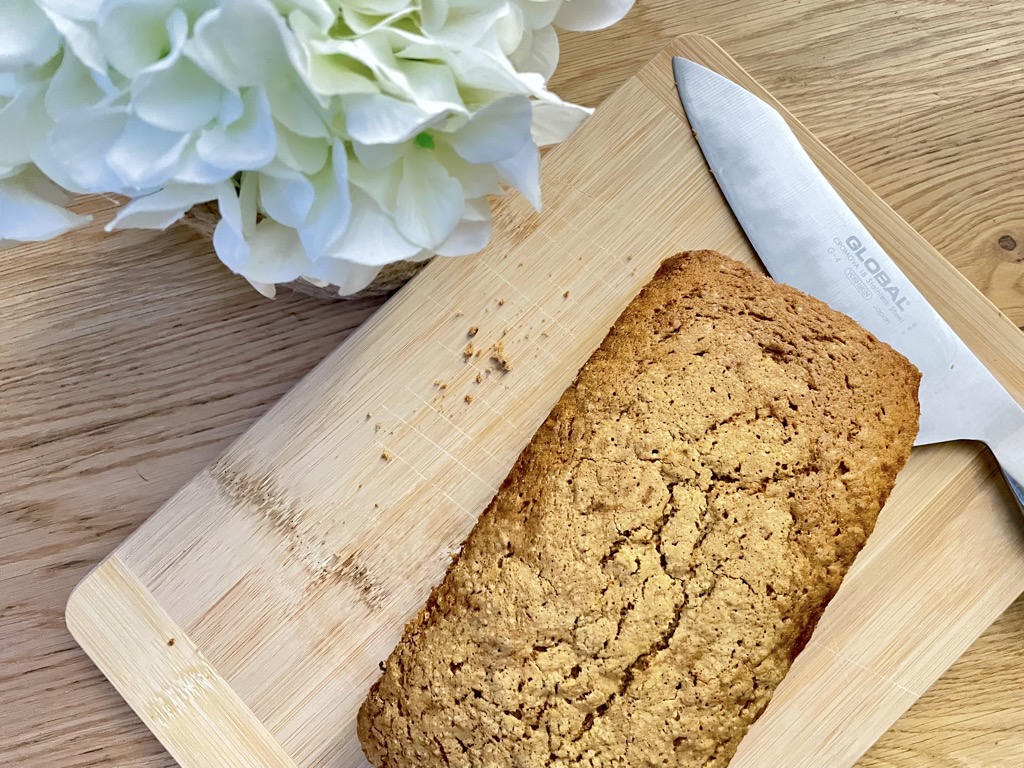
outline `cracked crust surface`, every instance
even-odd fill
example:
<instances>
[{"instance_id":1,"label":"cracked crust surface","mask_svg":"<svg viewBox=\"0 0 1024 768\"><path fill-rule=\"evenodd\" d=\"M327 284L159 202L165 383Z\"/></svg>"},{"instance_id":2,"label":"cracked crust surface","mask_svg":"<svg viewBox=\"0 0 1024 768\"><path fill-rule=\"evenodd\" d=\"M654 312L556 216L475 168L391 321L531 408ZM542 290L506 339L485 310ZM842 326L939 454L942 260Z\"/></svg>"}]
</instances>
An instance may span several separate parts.
<instances>
[{"instance_id":1,"label":"cracked crust surface","mask_svg":"<svg viewBox=\"0 0 1024 768\"><path fill-rule=\"evenodd\" d=\"M826 305L710 251L671 258L626 310L526 448L422 611L412 620L358 714L359 737L368 760L380 768L452 766L725 766L791 665L869 533L917 434L919 374L902 356Z\"/></svg>"}]
</instances>

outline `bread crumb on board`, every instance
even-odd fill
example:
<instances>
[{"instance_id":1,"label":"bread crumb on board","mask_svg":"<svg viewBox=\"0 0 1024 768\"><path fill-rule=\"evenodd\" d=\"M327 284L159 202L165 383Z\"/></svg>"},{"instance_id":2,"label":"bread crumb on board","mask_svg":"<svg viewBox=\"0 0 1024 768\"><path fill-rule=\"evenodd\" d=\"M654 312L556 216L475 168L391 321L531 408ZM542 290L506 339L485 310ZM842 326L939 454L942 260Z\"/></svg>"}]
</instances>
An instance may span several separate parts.
<instances>
[{"instance_id":1,"label":"bread crumb on board","mask_svg":"<svg viewBox=\"0 0 1024 768\"><path fill-rule=\"evenodd\" d=\"M468 337L471 338L475 337L479 331L479 327L475 325L469 328L467 334Z\"/></svg>"},{"instance_id":2,"label":"bread crumb on board","mask_svg":"<svg viewBox=\"0 0 1024 768\"><path fill-rule=\"evenodd\" d=\"M475 380L477 384L482 383L484 378L482 373L478 372L476 375Z\"/></svg>"},{"instance_id":3,"label":"bread crumb on board","mask_svg":"<svg viewBox=\"0 0 1024 768\"><path fill-rule=\"evenodd\" d=\"M503 306L505 303L505 298L499 298L497 302L499 306Z\"/></svg>"},{"instance_id":4,"label":"bread crumb on board","mask_svg":"<svg viewBox=\"0 0 1024 768\"><path fill-rule=\"evenodd\" d=\"M491 348L489 359L496 363L500 370L507 372L512 370L512 366L508 360L504 349L503 342L499 341Z\"/></svg>"},{"instance_id":5,"label":"bread crumb on board","mask_svg":"<svg viewBox=\"0 0 1024 768\"><path fill-rule=\"evenodd\" d=\"M448 383L440 379L434 380L434 386L441 390L447 389Z\"/></svg>"},{"instance_id":6,"label":"bread crumb on board","mask_svg":"<svg viewBox=\"0 0 1024 768\"><path fill-rule=\"evenodd\" d=\"M466 343L466 345L462 353L463 357L468 359L473 356L474 352L474 346L472 342Z\"/></svg>"},{"instance_id":7,"label":"bread crumb on board","mask_svg":"<svg viewBox=\"0 0 1024 768\"><path fill-rule=\"evenodd\" d=\"M393 459L393 455L387 450L384 450L381 454L381 458L385 461L390 461Z\"/></svg>"},{"instance_id":8,"label":"bread crumb on board","mask_svg":"<svg viewBox=\"0 0 1024 768\"><path fill-rule=\"evenodd\" d=\"M464 397L464 399L467 404L471 404L473 402L474 398L472 394L467 393Z\"/></svg>"},{"instance_id":9,"label":"bread crumb on board","mask_svg":"<svg viewBox=\"0 0 1024 768\"><path fill-rule=\"evenodd\" d=\"M567 298L570 296L570 292L571 291L567 290L563 292L563 298Z\"/></svg>"}]
</instances>

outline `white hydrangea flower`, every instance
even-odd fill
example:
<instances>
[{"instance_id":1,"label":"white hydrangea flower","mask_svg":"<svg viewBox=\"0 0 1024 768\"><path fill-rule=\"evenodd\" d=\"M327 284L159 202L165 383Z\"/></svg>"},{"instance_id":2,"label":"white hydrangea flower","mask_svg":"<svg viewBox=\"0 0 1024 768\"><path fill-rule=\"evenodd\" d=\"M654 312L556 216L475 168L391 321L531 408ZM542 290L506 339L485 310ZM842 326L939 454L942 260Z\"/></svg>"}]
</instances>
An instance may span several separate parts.
<instances>
[{"instance_id":1,"label":"white hydrangea flower","mask_svg":"<svg viewBox=\"0 0 1024 768\"><path fill-rule=\"evenodd\" d=\"M275 284L302 278L350 293L361 290L387 262L478 252L490 238L490 198L511 185L540 207L538 146L563 140L590 111L562 101L545 86L559 58L555 27L584 31L614 24L631 8L633 0L6 0L0 11L0 190L0 242L46 240L84 223L84 218L66 210L70 194L113 193L131 198L107 227L165 228L198 203L216 201L221 215L213 243L222 262L270 296Z\"/></svg>"}]
</instances>

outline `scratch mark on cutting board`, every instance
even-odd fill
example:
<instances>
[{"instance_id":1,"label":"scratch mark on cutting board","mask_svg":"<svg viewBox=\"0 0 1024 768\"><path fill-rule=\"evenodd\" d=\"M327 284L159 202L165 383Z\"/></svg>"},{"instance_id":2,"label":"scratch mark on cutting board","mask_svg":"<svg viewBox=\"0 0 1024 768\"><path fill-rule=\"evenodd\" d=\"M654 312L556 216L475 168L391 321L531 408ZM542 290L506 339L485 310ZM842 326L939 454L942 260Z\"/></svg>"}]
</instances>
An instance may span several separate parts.
<instances>
[{"instance_id":1,"label":"scratch mark on cutting board","mask_svg":"<svg viewBox=\"0 0 1024 768\"><path fill-rule=\"evenodd\" d=\"M849 665L867 674L900 691L909 695L915 699L919 698L923 692L916 692L898 683L889 677L865 665L855 661L837 650L830 647L822 643L812 643L814 647L823 650L831 655L842 665Z\"/></svg>"},{"instance_id":2,"label":"scratch mark on cutting board","mask_svg":"<svg viewBox=\"0 0 1024 768\"><path fill-rule=\"evenodd\" d=\"M292 546L301 538L300 527L306 512L292 499L278 489L269 474L253 477L230 467L224 459L211 466L210 474L225 494L238 505L252 509L260 514L269 524L272 530L286 538Z\"/></svg>"},{"instance_id":3,"label":"scratch mark on cutting board","mask_svg":"<svg viewBox=\"0 0 1024 768\"><path fill-rule=\"evenodd\" d=\"M270 529L283 540L286 550L300 565L308 577L307 593L313 591L320 592L336 587L350 587L371 610L381 605L386 596L386 591L371 575L369 570L357 560L354 554L343 555L334 551L322 537L324 524L318 524L297 501L279 488L269 473L254 477L231 467L223 459L210 468L210 475L229 499L241 508L253 511L269 524Z\"/></svg>"},{"instance_id":4,"label":"scratch mark on cutting board","mask_svg":"<svg viewBox=\"0 0 1024 768\"><path fill-rule=\"evenodd\" d=\"M386 597L386 592L365 566L360 562L355 552L344 553L336 552L331 555L317 580L313 582L307 592L319 592L335 584L346 583L352 586L370 610L380 609Z\"/></svg>"},{"instance_id":5,"label":"scratch mark on cutting board","mask_svg":"<svg viewBox=\"0 0 1024 768\"><path fill-rule=\"evenodd\" d=\"M214 685L203 668L193 665L179 673L164 690L155 694L144 705L145 714L160 727L168 727L181 717L193 717L195 712L203 710L205 701L215 696Z\"/></svg>"}]
</instances>

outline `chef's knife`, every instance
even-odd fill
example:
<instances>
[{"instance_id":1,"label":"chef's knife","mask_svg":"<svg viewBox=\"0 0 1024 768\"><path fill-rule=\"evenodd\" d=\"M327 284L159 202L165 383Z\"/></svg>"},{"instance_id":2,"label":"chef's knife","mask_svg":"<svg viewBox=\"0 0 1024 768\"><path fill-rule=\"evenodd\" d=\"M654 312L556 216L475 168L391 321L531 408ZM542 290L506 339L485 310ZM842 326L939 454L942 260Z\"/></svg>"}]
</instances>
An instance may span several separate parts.
<instances>
[{"instance_id":1,"label":"chef's knife","mask_svg":"<svg viewBox=\"0 0 1024 768\"><path fill-rule=\"evenodd\" d=\"M906 356L923 373L920 391L921 419L917 445L967 438L985 442L995 455L1019 504L1024 512L1024 410L991 374L883 250L811 160L783 118L774 108L727 78L685 58L675 57L673 62L677 87L687 116L709 166L736 217L772 278L815 296L856 321Z\"/></svg>"}]
</instances>

